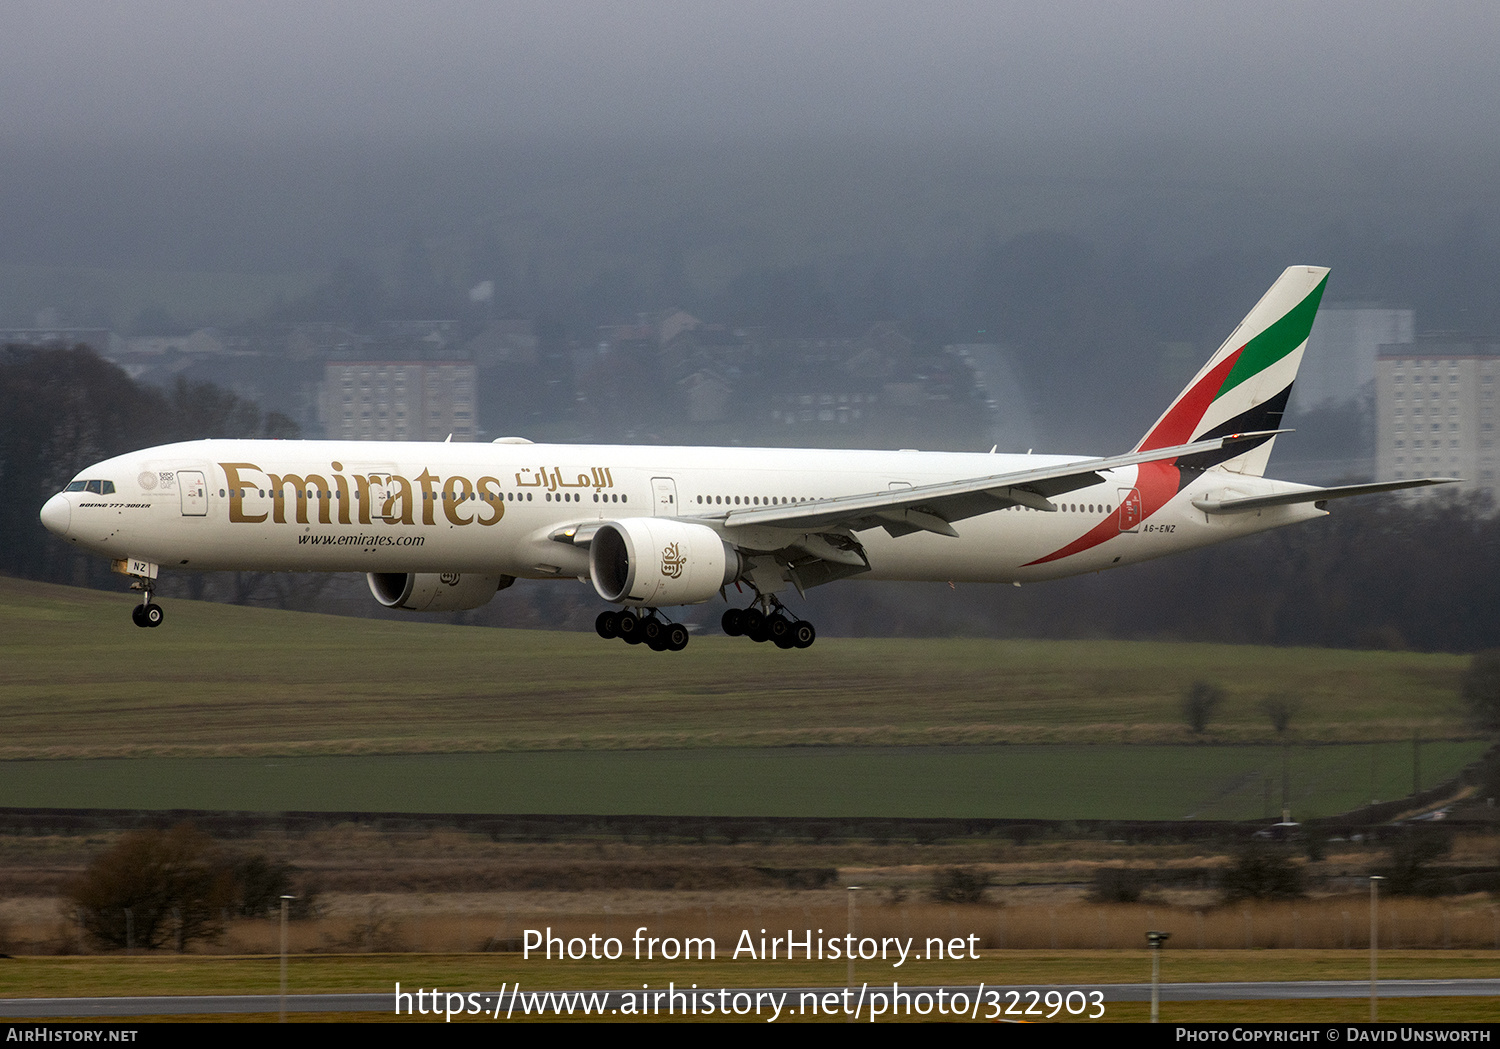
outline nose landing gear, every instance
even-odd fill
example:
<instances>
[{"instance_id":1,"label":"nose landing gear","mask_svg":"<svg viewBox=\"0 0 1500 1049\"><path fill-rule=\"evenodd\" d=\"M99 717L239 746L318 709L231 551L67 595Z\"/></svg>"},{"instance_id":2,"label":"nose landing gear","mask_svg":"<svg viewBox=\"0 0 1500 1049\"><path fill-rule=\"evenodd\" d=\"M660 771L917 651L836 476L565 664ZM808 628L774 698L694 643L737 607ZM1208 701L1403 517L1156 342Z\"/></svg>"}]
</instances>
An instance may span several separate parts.
<instances>
[{"instance_id":1,"label":"nose landing gear","mask_svg":"<svg viewBox=\"0 0 1500 1049\"><path fill-rule=\"evenodd\" d=\"M164 611L162 607L151 600L155 588L154 581L148 579L130 584L132 589L142 591L143 597L142 603L132 608L132 620L138 627L151 628L159 626L164 619Z\"/></svg>"}]
</instances>

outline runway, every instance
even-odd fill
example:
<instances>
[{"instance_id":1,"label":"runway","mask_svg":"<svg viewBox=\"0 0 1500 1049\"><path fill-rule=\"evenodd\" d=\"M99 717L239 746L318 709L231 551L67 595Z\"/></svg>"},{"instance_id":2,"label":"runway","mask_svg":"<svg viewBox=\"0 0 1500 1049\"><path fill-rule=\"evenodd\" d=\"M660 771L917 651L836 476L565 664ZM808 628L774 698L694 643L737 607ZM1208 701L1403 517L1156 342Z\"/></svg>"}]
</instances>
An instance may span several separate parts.
<instances>
[{"instance_id":1,"label":"runway","mask_svg":"<svg viewBox=\"0 0 1500 1049\"><path fill-rule=\"evenodd\" d=\"M274 1014L282 1008L279 995L188 996L0 999L0 1016L8 1019L144 1017ZM1159 994L1163 1002L1367 998L1370 992L1369 981L1287 981L1281 982L1162 983ZM900 986L902 995L965 995L970 1002L997 992L1003 1005L1011 1002L1011 992L1018 992L1022 1008L1036 995L1102 992L1104 1004L1149 1001L1150 983L1086 985ZM1379 998L1500 997L1500 979L1392 980L1379 982ZM395 993L287 995L284 1006L288 1014L337 1013L393 1013L397 1005ZM543 1014L565 1011L567 1001L581 1014L584 999L592 1012L617 1010L641 991L568 991L534 992L518 991L521 1000L543 1004ZM808 994L821 1001L828 995L843 996L846 987L798 988L724 988L727 995L787 995L786 1001L797 1004ZM481 1003L485 1014L504 1015L506 1004L515 1005L511 991L463 992L466 1004L471 997ZM890 993L892 984L866 985L866 992ZM694 993L720 996L720 989L700 988ZM409 1006L410 994L403 993L403 1013Z\"/></svg>"}]
</instances>

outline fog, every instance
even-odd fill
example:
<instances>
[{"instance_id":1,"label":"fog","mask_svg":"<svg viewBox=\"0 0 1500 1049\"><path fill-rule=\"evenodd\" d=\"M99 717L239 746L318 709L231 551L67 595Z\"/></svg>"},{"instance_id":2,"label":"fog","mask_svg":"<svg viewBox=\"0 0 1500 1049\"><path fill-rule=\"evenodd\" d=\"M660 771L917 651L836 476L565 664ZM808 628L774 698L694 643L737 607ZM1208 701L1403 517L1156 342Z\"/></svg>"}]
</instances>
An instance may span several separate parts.
<instances>
[{"instance_id":1,"label":"fog","mask_svg":"<svg viewBox=\"0 0 1500 1049\"><path fill-rule=\"evenodd\" d=\"M1388 2L1209 5L1180 2L1031 4L954 1L919 9L889 0L808 4L777 0L718 5L653 0L632 4L496 2L303 4L281 0L208 6L143 0L135 3L10 3L0 53L0 80L7 102L0 126L8 134L42 131L67 135L357 133L379 139L437 132L469 137L545 131L569 135L910 134L973 139L1008 133L1187 135L1210 133L1419 137L1433 142L1465 139L1493 121L1493 51L1499 14L1482 2L1426 6Z\"/></svg>"},{"instance_id":2,"label":"fog","mask_svg":"<svg viewBox=\"0 0 1500 1049\"><path fill-rule=\"evenodd\" d=\"M167 318L179 327L316 319L366 325L383 318L461 316L469 287L494 282L493 313L541 322L564 343L591 345L597 328L680 306L708 322L751 327L787 338L858 334L877 321L895 322L920 345L1003 342L1019 352L1045 438L1101 449L1130 439L1288 263L1332 265L1329 301L1377 301L1416 309L1419 329L1495 330L1500 263L1494 171L1500 152L1491 68L1500 15L1488 4L1058 4L747 3L723 6L653 1L639 4L10 4L0 49L0 324L21 328L39 320L144 334ZM365 316L346 315L350 282L364 282Z\"/></svg>"}]
</instances>

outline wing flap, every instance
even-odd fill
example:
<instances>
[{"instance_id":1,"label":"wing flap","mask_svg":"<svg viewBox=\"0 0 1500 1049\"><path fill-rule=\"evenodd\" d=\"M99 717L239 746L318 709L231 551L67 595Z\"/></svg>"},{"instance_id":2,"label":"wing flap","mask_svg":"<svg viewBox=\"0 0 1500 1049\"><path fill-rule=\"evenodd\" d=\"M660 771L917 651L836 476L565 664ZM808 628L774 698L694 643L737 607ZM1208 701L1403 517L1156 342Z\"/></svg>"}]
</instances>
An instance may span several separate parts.
<instances>
[{"instance_id":1,"label":"wing flap","mask_svg":"<svg viewBox=\"0 0 1500 1049\"><path fill-rule=\"evenodd\" d=\"M894 524L906 534L911 530L922 530L957 539L958 533L947 520L937 514L907 507L903 508L879 511L876 515L884 523Z\"/></svg>"}]
</instances>

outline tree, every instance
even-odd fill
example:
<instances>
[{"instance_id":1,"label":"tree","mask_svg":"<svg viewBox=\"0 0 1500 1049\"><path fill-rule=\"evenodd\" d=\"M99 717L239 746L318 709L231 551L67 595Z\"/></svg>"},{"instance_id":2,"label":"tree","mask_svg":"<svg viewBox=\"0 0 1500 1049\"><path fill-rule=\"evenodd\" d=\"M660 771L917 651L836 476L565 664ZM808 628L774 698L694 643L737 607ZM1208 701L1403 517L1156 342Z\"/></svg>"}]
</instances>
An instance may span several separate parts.
<instances>
[{"instance_id":1,"label":"tree","mask_svg":"<svg viewBox=\"0 0 1500 1049\"><path fill-rule=\"evenodd\" d=\"M296 881L299 869L286 862L272 860L263 854L257 853L238 858L233 862L232 869L236 897L234 906L237 914L243 917L262 918L278 914L283 896L292 896L288 911L291 919L303 919L316 913L319 891L316 885L306 878Z\"/></svg>"},{"instance_id":2,"label":"tree","mask_svg":"<svg viewBox=\"0 0 1500 1049\"><path fill-rule=\"evenodd\" d=\"M935 876L932 897L936 902L961 903L978 903L983 901L985 890L990 883L989 875L980 869L969 867L951 867L941 869Z\"/></svg>"},{"instance_id":3,"label":"tree","mask_svg":"<svg viewBox=\"0 0 1500 1049\"><path fill-rule=\"evenodd\" d=\"M0 571L36 578L67 578L74 555L71 549L50 539L36 513L49 496L61 490L77 470L111 456L156 442L161 436L152 408L159 406L160 397L143 396L122 370L105 362L85 346L71 348L27 349L8 347L0 352L0 480L7 497L0 501Z\"/></svg>"},{"instance_id":4,"label":"tree","mask_svg":"<svg viewBox=\"0 0 1500 1049\"><path fill-rule=\"evenodd\" d=\"M39 508L83 467L125 452L172 441L203 438L296 437L296 425L279 414L263 415L257 405L209 383L177 382L168 392L135 383L121 370L82 345L71 347L0 347L0 482L7 496L0 503L0 571L25 577L78 582L76 549L49 536L37 517ZM108 562L82 557L83 578L107 579Z\"/></svg>"},{"instance_id":5,"label":"tree","mask_svg":"<svg viewBox=\"0 0 1500 1049\"><path fill-rule=\"evenodd\" d=\"M1262 702L1261 707L1279 737L1284 737L1292 720L1301 709L1301 702L1298 698L1283 694L1266 697Z\"/></svg>"},{"instance_id":6,"label":"tree","mask_svg":"<svg viewBox=\"0 0 1500 1049\"><path fill-rule=\"evenodd\" d=\"M1480 729L1491 734L1500 734L1500 650L1490 650L1477 653L1471 658L1471 663L1462 680L1461 694L1472 722Z\"/></svg>"},{"instance_id":7,"label":"tree","mask_svg":"<svg viewBox=\"0 0 1500 1049\"><path fill-rule=\"evenodd\" d=\"M86 933L103 947L159 949L170 944L180 951L195 940L216 938L222 931L224 912L235 903L234 875L210 839L185 822L169 831L151 830L126 833L114 847L97 857L66 892Z\"/></svg>"},{"instance_id":8,"label":"tree","mask_svg":"<svg viewBox=\"0 0 1500 1049\"><path fill-rule=\"evenodd\" d=\"M1091 899L1100 903L1135 903L1139 901L1145 889L1145 879L1141 872L1131 869L1112 866L1099 866L1095 871Z\"/></svg>"},{"instance_id":9,"label":"tree","mask_svg":"<svg viewBox=\"0 0 1500 1049\"><path fill-rule=\"evenodd\" d=\"M1411 895L1434 896L1441 894L1445 878L1431 868L1437 860L1448 855L1452 847L1452 836L1439 830L1428 828L1417 828L1403 835L1392 845L1387 864L1378 870L1388 881L1388 891L1395 895Z\"/></svg>"},{"instance_id":10,"label":"tree","mask_svg":"<svg viewBox=\"0 0 1500 1049\"><path fill-rule=\"evenodd\" d=\"M1204 732L1211 717L1225 699L1223 689L1208 683L1200 681L1190 686L1183 699L1183 714L1189 726L1196 735Z\"/></svg>"},{"instance_id":11,"label":"tree","mask_svg":"<svg viewBox=\"0 0 1500 1049\"><path fill-rule=\"evenodd\" d=\"M1302 869L1287 850L1259 843L1253 843L1240 850L1229 868L1225 870L1221 880L1221 887L1225 903L1248 899L1284 900L1300 898L1304 893Z\"/></svg>"}]
</instances>

